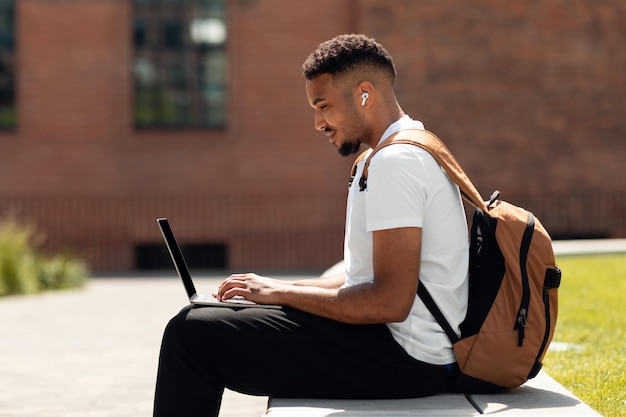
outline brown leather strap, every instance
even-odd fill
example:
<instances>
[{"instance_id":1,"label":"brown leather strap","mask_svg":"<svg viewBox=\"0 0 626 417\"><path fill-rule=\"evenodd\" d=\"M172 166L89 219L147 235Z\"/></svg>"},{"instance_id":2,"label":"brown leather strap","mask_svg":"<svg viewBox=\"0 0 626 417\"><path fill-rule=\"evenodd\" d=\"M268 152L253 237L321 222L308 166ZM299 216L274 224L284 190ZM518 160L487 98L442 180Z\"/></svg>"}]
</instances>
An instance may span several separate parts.
<instances>
[{"instance_id":1,"label":"brown leather strap","mask_svg":"<svg viewBox=\"0 0 626 417\"><path fill-rule=\"evenodd\" d=\"M364 151L357 157L352 166L350 178L348 184L348 185L349 190L356 176L357 170L357 164L363 160L368 152L369 151Z\"/></svg>"},{"instance_id":2,"label":"brown leather strap","mask_svg":"<svg viewBox=\"0 0 626 417\"><path fill-rule=\"evenodd\" d=\"M351 177L355 177L356 176L357 168L357 164L361 162L365 157L367 154L368 150L364 151L355 159L355 160L352 166L351 171Z\"/></svg>"},{"instance_id":3,"label":"brown leather strap","mask_svg":"<svg viewBox=\"0 0 626 417\"><path fill-rule=\"evenodd\" d=\"M398 132L378 145L369 156L366 162L363 172L361 182L366 181L367 179L369 165L372 158L380 149L393 144L410 144L418 146L424 149L430 153L453 181L459 186L463 197L468 203L481 210L488 212L487 207L480 194L465 173L453 155L438 137L432 133L428 131L420 129L407 129ZM359 160L363 159L364 155L362 153Z\"/></svg>"}]
</instances>

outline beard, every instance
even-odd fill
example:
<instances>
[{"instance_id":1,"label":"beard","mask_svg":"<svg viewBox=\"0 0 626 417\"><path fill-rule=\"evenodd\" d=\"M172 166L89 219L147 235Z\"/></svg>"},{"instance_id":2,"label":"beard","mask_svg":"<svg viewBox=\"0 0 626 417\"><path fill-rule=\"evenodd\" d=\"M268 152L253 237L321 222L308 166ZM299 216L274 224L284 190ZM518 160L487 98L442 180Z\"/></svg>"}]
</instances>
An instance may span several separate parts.
<instances>
[{"instance_id":1,"label":"beard","mask_svg":"<svg viewBox=\"0 0 626 417\"><path fill-rule=\"evenodd\" d=\"M347 134L346 140L342 144L338 146L338 153L343 156L348 156L358 152L362 143L362 140L370 138L372 134L371 128L367 125L363 116L354 109L351 115L348 119L348 122L345 128L343 129Z\"/></svg>"},{"instance_id":2,"label":"beard","mask_svg":"<svg viewBox=\"0 0 626 417\"><path fill-rule=\"evenodd\" d=\"M357 153L360 148L361 144L361 140L356 139L355 140L347 142L342 143L338 148L338 153L343 156L348 156L352 154Z\"/></svg>"}]
</instances>

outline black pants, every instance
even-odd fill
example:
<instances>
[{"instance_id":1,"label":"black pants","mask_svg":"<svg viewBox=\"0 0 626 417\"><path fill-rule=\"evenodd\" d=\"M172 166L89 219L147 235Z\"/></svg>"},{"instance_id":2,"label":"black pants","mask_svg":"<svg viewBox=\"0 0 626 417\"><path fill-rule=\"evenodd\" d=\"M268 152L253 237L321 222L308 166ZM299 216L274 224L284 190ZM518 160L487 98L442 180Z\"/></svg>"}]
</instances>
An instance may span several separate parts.
<instances>
[{"instance_id":1,"label":"black pants","mask_svg":"<svg viewBox=\"0 0 626 417\"><path fill-rule=\"evenodd\" d=\"M278 397L375 399L406 398L431 395L444 391L447 375L445 368L420 362L409 356L395 341L386 325L348 325L288 308L277 310L250 308L195 307L188 306L170 321L164 333L160 356L155 397L154 416L217 416L224 388L252 395L269 395Z\"/></svg>"}]
</instances>

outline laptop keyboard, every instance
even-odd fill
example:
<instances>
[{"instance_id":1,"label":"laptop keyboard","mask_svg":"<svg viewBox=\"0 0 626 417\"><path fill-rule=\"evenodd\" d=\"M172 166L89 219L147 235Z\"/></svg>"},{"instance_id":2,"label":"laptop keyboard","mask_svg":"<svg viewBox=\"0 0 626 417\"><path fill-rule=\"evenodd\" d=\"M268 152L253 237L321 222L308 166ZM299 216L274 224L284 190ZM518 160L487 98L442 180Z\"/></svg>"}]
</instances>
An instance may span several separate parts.
<instances>
[{"instance_id":1,"label":"laptop keyboard","mask_svg":"<svg viewBox=\"0 0 626 417\"><path fill-rule=\"evenodd\" d=\"M211 295L198 295L195 301L201 301L199 302L205 301L232 304L255 304L254 302L247 300L244 298L240 296L236 296L230 299L221 301Z\"/></svg>"}]
</instances>

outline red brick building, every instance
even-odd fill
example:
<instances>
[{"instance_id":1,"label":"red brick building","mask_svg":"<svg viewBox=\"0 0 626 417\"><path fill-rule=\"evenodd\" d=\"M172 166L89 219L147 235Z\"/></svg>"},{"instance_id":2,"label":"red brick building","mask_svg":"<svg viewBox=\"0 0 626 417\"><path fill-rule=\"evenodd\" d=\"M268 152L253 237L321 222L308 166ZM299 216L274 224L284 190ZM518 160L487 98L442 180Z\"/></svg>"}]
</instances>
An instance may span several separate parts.
<instances>
[{"instance_id":1,"label":"red brick building","mask_svg":"<svg viewBox=\"0 0 626 417\"><path fill-rule=\"evenodd\" d=\"M44 248L54 251L66 248L86 258L95 271L117 271L158 266L162 241L154 219L166 216L196 265L236 270L267 269L324 268L341 258L345 200L350 159L341 158L323 135L313 129L313 115L305 96L300 64L318 43L343 32L362 32L378 38L393 55L398 68L397 93L405 112L421 120L447 143L485 196L500 188L503 198L531 209L555 237L626 237L626 110L626 6L619 0L599 2L552 0L516 3L488 0L480 1L284 0L183 1L179 0L8 0L0 30L15 37L1 44L0 101L0 124L0 215L11 212L35 224L46 237ZM163 68L173 81L161 89L152 88Z\"/></svg>"}]
</instances>

